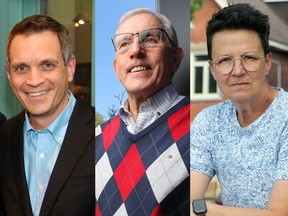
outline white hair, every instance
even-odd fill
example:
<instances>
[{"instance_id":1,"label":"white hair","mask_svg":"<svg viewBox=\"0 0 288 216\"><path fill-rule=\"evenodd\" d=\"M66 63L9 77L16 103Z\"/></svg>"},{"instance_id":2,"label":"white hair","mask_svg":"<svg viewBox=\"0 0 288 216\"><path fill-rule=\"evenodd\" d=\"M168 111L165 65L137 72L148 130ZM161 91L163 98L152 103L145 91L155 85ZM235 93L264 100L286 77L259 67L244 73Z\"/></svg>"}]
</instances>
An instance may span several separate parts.
<instances>
[{"instance_id":1,"label":"white hair","mask_svg":"<svg viewBox=\"0 0 288 216\"><path fill-rule=\"evenodd\" d=\"M117 28L117 32L122 24L127 20L132 17L139 14L150 14L157 18L161 23L162 24L162 28L166 31L172 43L173 48L174 47L178 47L178 41L177 34L173 26L167 17L161 14L152 12L152 11L147 8L136 8L138 9L131 10L127 12L120 18Z\"/></svg>"}]
</instances>

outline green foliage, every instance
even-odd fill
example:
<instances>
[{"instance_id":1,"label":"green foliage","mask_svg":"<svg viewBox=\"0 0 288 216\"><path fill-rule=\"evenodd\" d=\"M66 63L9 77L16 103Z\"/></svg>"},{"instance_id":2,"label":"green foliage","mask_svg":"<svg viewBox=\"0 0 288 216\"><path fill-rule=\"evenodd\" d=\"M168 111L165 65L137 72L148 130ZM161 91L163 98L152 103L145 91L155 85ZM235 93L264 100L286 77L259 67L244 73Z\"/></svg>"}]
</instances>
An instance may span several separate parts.
<instances>
[{"instance_id":1,"label":"green foliage","mask_svg":"<svg viewBox=\"0 0 288 216\"><path fill-rule=\"evenodd\" d=\"M194 15L195 11L200 10L202 6L202 5L205 0L190 0L190 20L191 22L194 18Z\"/></svg>"},{"instance_id":2,"label":"green foliage","mask_svg":"<svg viewBox=\"0 0 288 216\"><path fill-rule=\"evenodd\" d=\"M95 127L96 127L104 122L104 116L99 113L96 111L95 116Z\"/></svg>"},{"instance_id":3,"label":"green foliage","mask_svg":"<svg viewBox=\"0 0 288 216\"><path fill-rule=\"evenodd\" d=\"M112 104L109 108L108 106L108 111L107 116L108 114L108 119L112 118L118 114L118 105L117 108L115 104ZM96 127L101 124L105 121L107 120L107 119L105 120L105 117L98 112L96 110L95 117L95 125ZM123 99L126 93L124 90L122 93L115 95L114 93L114 99L115 97L118 101L120 105L120 107L123 102Z\"/></svg>"},{"instance_id":4,"label":"green foliage","mask_svg":"<svg viewBox=\"0 0 288 216\"><path fill-rule=\"evenodd\" d=\"M108 108L108 113L107 113L109 118L112 118L118 114L118 105L116 108L115 104L113 104L109 107ZM122 105L126 91L123 91L122 93L115 95L114 93L114 99L115 97L118 101L120 106Z\"/></svg>"}]
</instances>

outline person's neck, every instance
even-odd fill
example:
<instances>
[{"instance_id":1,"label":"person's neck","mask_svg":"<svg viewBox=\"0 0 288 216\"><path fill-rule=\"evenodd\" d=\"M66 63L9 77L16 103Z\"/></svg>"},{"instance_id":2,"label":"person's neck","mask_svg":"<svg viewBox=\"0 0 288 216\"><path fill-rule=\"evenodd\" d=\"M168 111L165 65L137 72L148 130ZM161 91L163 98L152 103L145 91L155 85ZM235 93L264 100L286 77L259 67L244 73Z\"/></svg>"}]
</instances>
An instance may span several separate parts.
<instances>
[{"instance_id":1,"label":"person's neck","mask_svg":"<svg viewBox=\"0 0 288 216\"><path fill-rule=\"evenodd\" d=\"M139 112L140 106L150 98L152 97L164 89L169 86L170 82L166 85L160 86L156 89L147 91L142 91L140 95L140 93L134 94L129 94L128 92L128 109L131 114L133 118L134 122L136 122Z\"/></svg>"},{"instance_id":2,"label":"person's neck","mask_svg":"<svg viewBox=\"0 0 288 216\"><path fill-rule=\"evenodd\" d=\"M39 130L43 130L45 129L57 119L64 110L69 102L69 101L68 97L64 99L63 103L62 103L57 107L48 111L47 112L47 113L39 115L35 115L28 112L29 120L30 124L34 129Z\"/></svg>"},{"instance_id":3,"label":"person's neck","mask_svg":"<svg viewBox=\"0 0 288 216\"><path fill-rule=\"evenodd\" d=\"M261 116L267 109L273 101L276 96L278 92L278 90L270 86L268 86L268 87L261 95L261 96L253 100L246 103L236 103L235 106L236 107L238 120L240 125L244 128L248 126Z\"/></svg>"},{"instance_id":4,"label":"person's neck","mask_svg":"<svg viewBox=\"0 0 288 216\"><path fill-rule=\"evenodd\" d=\"M133 118L134 122L136 122L139 112L139 111L141 104L142 104L147 101L148 98L143 97L137 98L139 97L129 97L128 100L128 109L131 114Z\"/></svg>"},{"instance_id":5,"label":"person's neck","mask_svg":"<svg viewBox=\"0 0 288 216\"><path fill-rule=\"evenodd\" d=\"M55 119L50 117L38 116L29 116L29 120L32 127L36 130L43 130L47 128L57 117Z\"/></svg>"}]
</instances>

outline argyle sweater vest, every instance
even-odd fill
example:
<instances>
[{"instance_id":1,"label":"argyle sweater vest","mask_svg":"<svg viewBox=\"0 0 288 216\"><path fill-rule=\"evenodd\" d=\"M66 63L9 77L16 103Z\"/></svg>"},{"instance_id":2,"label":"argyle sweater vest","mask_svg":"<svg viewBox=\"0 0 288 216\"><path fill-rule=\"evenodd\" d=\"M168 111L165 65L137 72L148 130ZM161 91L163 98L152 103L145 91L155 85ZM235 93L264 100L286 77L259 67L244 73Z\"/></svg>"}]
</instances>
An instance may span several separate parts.
<instances>
[{"instance_id":1,"label":"argyle sweater vest","mask_svg":"<svg viewBox=\"0 0 288 216\"><path fill-rule=\"evenodd\" d=\"M140 132L136 134L129 133L125 124L118 115L117 116L97 127L96 132L96 163L95 167L96 177L96 216L107 216L116 215L122 216L129 215L141 216L150 215L175 215L179 216L184 215L189 215L190 177L189 179L190 161L189 145L190 135L190 102L189 97L186 97L160 117L156 121Z\"/></svg>"}]
</instances>

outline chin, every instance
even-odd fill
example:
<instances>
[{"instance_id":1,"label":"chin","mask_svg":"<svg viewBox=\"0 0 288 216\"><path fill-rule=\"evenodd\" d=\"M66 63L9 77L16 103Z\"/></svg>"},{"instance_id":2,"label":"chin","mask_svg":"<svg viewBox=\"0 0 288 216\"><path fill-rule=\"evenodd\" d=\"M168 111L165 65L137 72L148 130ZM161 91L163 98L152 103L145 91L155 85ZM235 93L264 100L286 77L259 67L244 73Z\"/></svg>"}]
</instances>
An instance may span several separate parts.
<instances>
[{"instance_id":1,"label":"chin","mask_svg":"<svg viewBox=\"0 0 288 216\"><path fill-rule=\"evenodd\" d=\"M28 112L30 116L36 116L34 117L44 116L45 114L49 112L50 111L45 108L42 108L42 109L38 107L36 108L27 108L27 112Z\"/></svg>"},{"instance_id":2,"label":"chin","mask_svg":"<svg viewBox=\"0 0 288 216\"><path fill-rule=\"evenodd\" d=\"M250 97L247 95L237 95L235 96L231 96L230 99L232 102L239 103L243 103L248 102Z\"/></svg>"}]
</instances>

